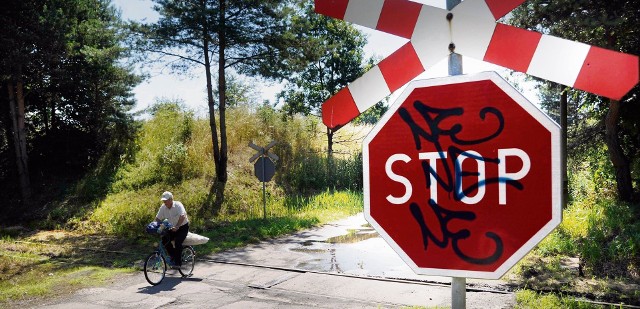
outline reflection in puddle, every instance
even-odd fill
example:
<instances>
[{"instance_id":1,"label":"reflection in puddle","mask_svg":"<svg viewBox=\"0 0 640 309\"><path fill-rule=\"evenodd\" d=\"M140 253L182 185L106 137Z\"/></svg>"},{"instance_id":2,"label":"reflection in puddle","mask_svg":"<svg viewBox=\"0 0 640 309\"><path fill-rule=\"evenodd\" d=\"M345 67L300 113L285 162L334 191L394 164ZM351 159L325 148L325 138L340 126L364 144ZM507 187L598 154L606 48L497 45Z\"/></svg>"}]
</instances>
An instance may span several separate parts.
<instances>
[{"instance_id":1,"label":"reflection in puddle","mask_svg":"<svg viewBox=\"0 0 640 309\"><path fill-rule=\"evenodd\" d=\"M321 249L303 248L292 248L289 250L296 252L312 254L317 253L325 253L327 249Z\"/></svg>"},{"instance_id":2,"label":"reflection in puddle","mask_svg":"<svg viewBox=\"0 0 640 309\"><path fill-rule=\"evenodd\" d=\"M371 238L378 237L378 233L377 233L372 229L364 229L360 230L348 229L348 234L334 237L332 237L326 240L327 243L344 244L355 243L363 241Z\"/></svg>"},{"instance_id":3,"label":"reflection in puddle","mask_svg":"<svg viewBox=\"0 0 640 309\"><path fill-rule=\"evenodd\" d=\"M312 246L315 241L311 240L308 240L303 242L300 244L303 246Z\"/></svg>"},{"instance_id":4,"label":"reflection in puddle","mask_svg":"<svg viewBox=\"0 0 640 309\"><path fill-rule=\"evenodd\" d=\"M306 258L298 261L296 268L314 271L341 273L356 275L383 277L387 276L396 277L404 277L413 273L394 251L389 249L385 242L372 227L367 224L360 227L348 230L347 234L329 238L324 241L304 241L288 248L292 251L307 254Z\"/></svg>"}]
</instances>

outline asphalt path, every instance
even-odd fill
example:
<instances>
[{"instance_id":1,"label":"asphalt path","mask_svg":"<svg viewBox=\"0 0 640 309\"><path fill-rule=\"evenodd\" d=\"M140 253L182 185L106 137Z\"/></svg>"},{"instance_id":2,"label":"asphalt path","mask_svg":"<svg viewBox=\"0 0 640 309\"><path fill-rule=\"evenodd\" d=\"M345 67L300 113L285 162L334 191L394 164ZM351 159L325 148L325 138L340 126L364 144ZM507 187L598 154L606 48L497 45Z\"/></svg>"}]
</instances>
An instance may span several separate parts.
<instances>
[{"instance_id":1,"label":"asphalt path","mask_svg":"<svg viewBox=\"0 0 640 309\"><path fill-rule=\"evenodd\" d=\"M390 308L410 306L451 307L450 278L422 276L415 275L393 251L366 223L360 215L292 235L208 256L199 256L192 277L182 279L177 271L171 270L161 284L152 286L147 283L142 272L125 276L105 287L87 288L63 298L54 299L36 308L158 308L162 307L195 308ZM467 308L511 308L515 305L514 295L503 282L486 280L468 280L466 298Z\"/></svg>"}]
</instances>

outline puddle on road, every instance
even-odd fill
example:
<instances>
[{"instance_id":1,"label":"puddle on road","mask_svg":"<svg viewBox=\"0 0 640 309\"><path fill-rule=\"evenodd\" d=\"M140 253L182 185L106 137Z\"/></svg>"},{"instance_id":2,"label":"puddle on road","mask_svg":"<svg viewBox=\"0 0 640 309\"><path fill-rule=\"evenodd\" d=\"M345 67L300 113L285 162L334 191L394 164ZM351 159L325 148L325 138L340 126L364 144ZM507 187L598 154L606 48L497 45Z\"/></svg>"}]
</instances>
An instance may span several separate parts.
<instances>
[{"instance_id":1,"label":"puddle on road","mask_svg":"<svg viewBox=\"0 0 640 309\"><path fill-rule=\"evenodd\" d=\"M351 229L344 235L329 238L324 241L306 241L288 249L305 254L309 257L297 263L296 268L315 271L345 273L356 275L379 276L395 276L401 273L403 277L414 274L399 257L384 241L370 225L366 224L355 229Z\"/></svg>"}]
</instances>

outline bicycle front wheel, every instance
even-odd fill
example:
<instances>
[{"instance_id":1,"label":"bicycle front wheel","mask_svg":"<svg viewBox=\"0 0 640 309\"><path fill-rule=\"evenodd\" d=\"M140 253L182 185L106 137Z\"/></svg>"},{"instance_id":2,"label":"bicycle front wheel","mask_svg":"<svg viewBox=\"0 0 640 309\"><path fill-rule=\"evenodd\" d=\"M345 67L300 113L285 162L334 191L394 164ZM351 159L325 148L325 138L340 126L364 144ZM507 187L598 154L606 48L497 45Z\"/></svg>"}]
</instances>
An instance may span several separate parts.
<instances>
[{"instance_id":1,"label":"bicycle front wheel","mask_svg":"<svg viewBox=\"0 0 640 309\"><path fill-rule=\"evenodd\" d=\"M184 277L190 276L192 273L194 268L195 262L195 251L191 246L187 246L183 248L181 258L182 263L179 269L180 274Z\"/></svg>"},{"instance_id":2,"label":"bicycle front wheel","mask_svg":"<svg viewBox=\"0 0 640 309\"><path fill-rule=\"evenodd\" d=\"M160 283L164 279L167 267L164 257L158 252L154 252L149 255L145 261L144 266L144 272L146 280L152 285L156 285Z\"/></svg>"}]
</instances>

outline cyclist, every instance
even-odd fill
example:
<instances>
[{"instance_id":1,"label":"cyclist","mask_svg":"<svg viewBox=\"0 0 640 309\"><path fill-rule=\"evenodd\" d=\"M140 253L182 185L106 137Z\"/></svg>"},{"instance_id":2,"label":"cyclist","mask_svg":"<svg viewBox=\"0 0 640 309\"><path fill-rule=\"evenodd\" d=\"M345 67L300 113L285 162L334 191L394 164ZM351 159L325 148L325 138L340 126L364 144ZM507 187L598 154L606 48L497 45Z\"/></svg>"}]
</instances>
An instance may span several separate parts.
<instances>
[{"instance_id":1,"label":"cyclist","mask_svg":"<svg viewBox=\"0 0 640 309\"><path fill-rule=\"evenodd\" d=\"M189 220L184 205L179 201L174 201L172 192L165 191L161 197L162 204L156 217L156 222L161 223L165 218L169 221L173 227L162 237L162 242L171 258L175 269L181 266L182 245L189 231ZM171 245L171 241L174 241L175 248Z\"/></svg>"}]
</instances>

